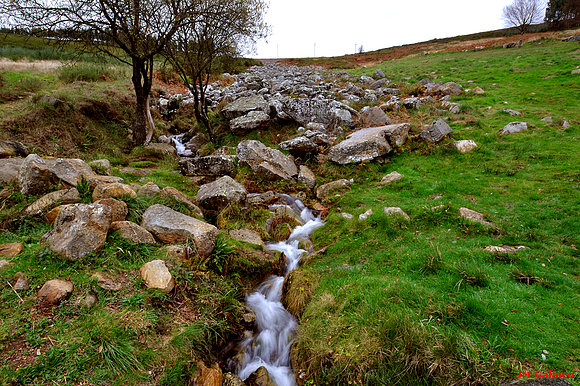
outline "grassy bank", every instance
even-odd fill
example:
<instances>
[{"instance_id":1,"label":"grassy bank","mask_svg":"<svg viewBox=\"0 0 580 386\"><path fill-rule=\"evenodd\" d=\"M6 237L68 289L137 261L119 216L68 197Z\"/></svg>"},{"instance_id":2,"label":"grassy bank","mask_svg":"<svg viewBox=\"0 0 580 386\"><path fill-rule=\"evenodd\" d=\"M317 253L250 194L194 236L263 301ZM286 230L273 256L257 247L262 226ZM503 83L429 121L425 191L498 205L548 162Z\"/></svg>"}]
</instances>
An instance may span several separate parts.
<instances>
[{"instance_id":1,"label":"grassy bank","mask_svg":"<svg viewBox=\"0 0 580 386\"><path fill-rule=\"evenodd\" d=\"M310 300L300 314L301 326L293 349L294 365L305 374L306 384L493 384L516 378L518 370L579 372L578 248L580 231L578 181L580 90L578 76L570 73L579 63L578 44L543 41L514 50L492 49L476 52L447 53L402 59L352 72L371 75L378 67L397 83L416 82L423 78L462 83L466 88L483 87L485 95L466 94L451 99L463 106L459 115L425 106L407 116L416 127L439 117L447 117L453 130L452 139L473 139L479 146L473 153L461 154L442 145L409 144L383 164L365 164L340 169L340 173L356 180L352 190L335 203L324 228L315 233L315 249L329 246L325 253L307 260L296 274L300 288L293 291ZM459 217L460 206L480 211L495 226L484 226ZM529 131L500 137L500 128L512 121L528 121ZM513 254L496 254L485 251L484 246L504 244L530 247ZM400 206L411 218L410 222L383 214L383 207ZM378 183L382 176L396 170L405 178L385 187ZM522 117L512 117L503 111L506 107L521 111ZM358 221L358 215L372 209L374 213L368 220ZM341 217L342 211L355 215L351 221ZM562 128L564 118L573 124L568 128ZM552 115L553 123L540 120Z\"/></svg>"}]
</instances>

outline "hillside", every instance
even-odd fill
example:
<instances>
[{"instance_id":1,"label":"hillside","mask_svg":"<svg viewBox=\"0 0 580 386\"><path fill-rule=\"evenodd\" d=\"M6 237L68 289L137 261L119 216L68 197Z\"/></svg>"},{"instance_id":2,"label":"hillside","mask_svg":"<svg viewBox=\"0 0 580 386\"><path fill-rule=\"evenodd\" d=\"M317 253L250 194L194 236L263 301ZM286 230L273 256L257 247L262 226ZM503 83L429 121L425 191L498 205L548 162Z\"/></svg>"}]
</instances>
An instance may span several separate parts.
<instances>
[{"instance_id":1,"label":"hillside","mask_svg":"<svg viewBox=\"0 0 580 386\"><path fill-rule=\"evenodd\" d=\"M239 384L260 385L286 378L281 369L292 369L298 385L388 384L447 385L512 384L520 374L558 374L574 385L580 371L579 240L580 43L561 40L579 30L528 34L523 48L501 48L515 37L489 36L460 37L338 58L309 59L270 63L217 79L208 92L218 142L208 143L203 128L194 121L187 94L169 68L157 72L152 111L157 129L154 145L132 148L129 142L133 99L126 68L91 58L63 65L57 51L39 61L0 61L0 315L0 384ZM284 275L298 247L305 251L296 269L284 279L262 285L265 294L279 284L281 302L298 323L291 350L274 352L272 363L286 355L290 363L247 370L245 356L272 346L260 338L265 316L244 301L269 275ZM294 198L298 198L326 223L320 226ZM168 135L182 134L179 155ZM258 302L268 315L277 313L275 304ZM24 52L39 52L38 42L29 42ZM156 266L159 281L145 272ZM58 284L60 296L45 292Z\"/></svg>"}]
</instances>

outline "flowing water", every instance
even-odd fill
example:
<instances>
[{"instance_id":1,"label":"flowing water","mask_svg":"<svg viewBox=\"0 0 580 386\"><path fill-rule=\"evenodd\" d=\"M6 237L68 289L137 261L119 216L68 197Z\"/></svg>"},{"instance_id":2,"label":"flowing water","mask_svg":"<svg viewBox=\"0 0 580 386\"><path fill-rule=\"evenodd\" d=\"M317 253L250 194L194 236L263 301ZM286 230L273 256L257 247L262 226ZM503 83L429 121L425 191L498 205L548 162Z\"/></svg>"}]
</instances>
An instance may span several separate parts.
<instances>
[{"instance_id":1,"label":"flowing water","mask_svg":"<svg viewBox=\"0 0 580 386\"><path fill-rule=\"evenodd\" d=\"M177 154L183 157L190 157L194 155L190 150L186 149L185 145L182 142L184 138L185 134L178 134L180 135L176 135L170 136L170 138L173 142L176 148Z\"/></svg>"},{"instance_id":2,"label":"flowing water","mask_svg":"<svg viewBox=\"0 0 580 386\"><path fill-rule=\"evenodd\" d=\"M295 385L296 381L290 363L290 348L294 338L297 326L296 319L281 305L282 289L284 277L280 276L271 276L253 292L247 296L246 303L256 315L257 332L252 336L245 338L242 344L243 357L239 365L238 375L245 380L262 365L266 368L272 380L279 386L288 386ZM286 258L285 276L297 267L300 259L307 251L299 248L300 239L309 238L314 230L324 225L321 219L314 216L311 211L298 200L292 202L292 206L300 212L303 224L295 228L287 241L268 244L267 249L283 252ZM291 199L288 195L287 200Z\"/></svg>"}]
</instances>

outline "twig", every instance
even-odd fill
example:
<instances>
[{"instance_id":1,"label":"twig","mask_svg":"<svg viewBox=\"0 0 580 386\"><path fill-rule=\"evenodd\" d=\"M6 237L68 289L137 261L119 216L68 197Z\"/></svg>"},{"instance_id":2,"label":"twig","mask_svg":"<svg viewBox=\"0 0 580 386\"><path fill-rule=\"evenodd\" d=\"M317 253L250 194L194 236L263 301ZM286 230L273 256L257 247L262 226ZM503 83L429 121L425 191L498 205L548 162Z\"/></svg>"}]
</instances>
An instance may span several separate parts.
<instances>
[{"instance_id":1,"label":"twig","mask_svg":"<svg viewBox=\"0 0 580 386\"><path fill-rule=\"evenodd\" d=\"M8 285L11 287L12 291L16 294L22 304L24 301L16 291L10 282L7 281Z\"/></svg>"}]
</instances>

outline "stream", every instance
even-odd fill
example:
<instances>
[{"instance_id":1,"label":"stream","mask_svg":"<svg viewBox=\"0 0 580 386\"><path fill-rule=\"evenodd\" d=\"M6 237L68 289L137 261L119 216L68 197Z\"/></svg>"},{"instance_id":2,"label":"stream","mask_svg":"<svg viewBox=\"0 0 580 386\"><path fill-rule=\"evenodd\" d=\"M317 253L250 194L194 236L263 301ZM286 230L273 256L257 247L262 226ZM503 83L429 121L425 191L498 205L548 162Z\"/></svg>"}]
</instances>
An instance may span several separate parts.
<instances>
[{"instance_id":1,"label":"stream","mask_svg":"<svg viewBox=\"0 0 580 386\"><path fill-rule=\"evenodd\" d=\"M254 292L247 296L246 303L256 315L256 333L244 339L241 345L243 354L237 373L244 382L255 370L262 366L266 368L272 381L279 386L286 386L297 385L290 363L290 348L295 336L297 325L295 318L284 308L281 302L283 281L286 275L297 267L300 259L307 251L299 248L300 239L308 238L314 230L324 225L321 219L314 217L310 209L306 208L300 200L295 200L292 206L299 210L303 224L295 228L287 241L268 244L266 249L283 252L286 258L286 265L284 271L284 276L271 276L262 283Z\"/></svg>"}]
</instances>

